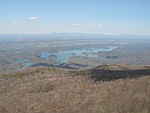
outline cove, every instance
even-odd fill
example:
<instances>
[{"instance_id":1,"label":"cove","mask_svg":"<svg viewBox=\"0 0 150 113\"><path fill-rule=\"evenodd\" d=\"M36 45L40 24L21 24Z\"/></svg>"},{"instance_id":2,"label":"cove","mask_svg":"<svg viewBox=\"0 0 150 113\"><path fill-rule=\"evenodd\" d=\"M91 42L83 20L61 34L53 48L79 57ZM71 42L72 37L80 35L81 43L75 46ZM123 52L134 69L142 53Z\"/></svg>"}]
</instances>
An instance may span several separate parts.
<instances>
[{"instance_id":1,"label":"cove","mask_svg":"<svg viewBox=\"0 0 150 113\"><path fill-rule=\"evenodd\" d=\"M56 59L59 64L66 63L69 58L69 57L74 56L81 56L89 58L96 57L94 58L99 57L93 53L97 53L103 51L113 51L111 50L115 49L119 47L109 47L107 48L88 48L78 49L68 50L56 52L41 52L41 56L39 56L43 59L47 60L52 56L54 55L57 56L57 59Z\"/></svg>"}]
</instances>

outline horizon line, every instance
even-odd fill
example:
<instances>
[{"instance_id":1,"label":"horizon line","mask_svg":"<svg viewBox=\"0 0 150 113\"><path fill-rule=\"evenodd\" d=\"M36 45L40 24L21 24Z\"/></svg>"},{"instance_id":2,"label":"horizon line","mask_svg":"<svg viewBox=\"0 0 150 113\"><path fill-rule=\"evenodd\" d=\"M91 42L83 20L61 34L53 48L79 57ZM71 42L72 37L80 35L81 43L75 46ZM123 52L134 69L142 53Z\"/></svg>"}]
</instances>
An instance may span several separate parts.
<instances>
[{"instance_id":1,"label":"horizon line","mask_svg":"<svg viewBox=\"0 0 150 113\"><path fill-rule=\"evenodd\" d=\"M119 34L115 33L117 34L113 33L114 34L110 33L111 34L107 33L109 34L99 33L89 33L75 32L54 32L52 33L0 33L0 35L46 35L59 34L80 34L93 35L127 35L140 36L150 36L150 34Z\"/></svg>"}]
</instances>

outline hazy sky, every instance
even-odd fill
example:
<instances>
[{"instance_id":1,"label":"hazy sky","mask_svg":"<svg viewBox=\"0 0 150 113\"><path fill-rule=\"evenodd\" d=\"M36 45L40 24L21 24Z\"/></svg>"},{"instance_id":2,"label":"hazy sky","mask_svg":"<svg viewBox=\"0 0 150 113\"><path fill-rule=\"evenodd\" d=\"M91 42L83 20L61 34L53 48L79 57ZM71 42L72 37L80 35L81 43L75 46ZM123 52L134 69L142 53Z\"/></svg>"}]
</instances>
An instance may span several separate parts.
<instances>
[{"instance_id":1,"label":"hazy sky","mask_svg":"<svg viewBox=\"0 0 150 113\"><path fill-rule=\"evenodd\" d=\"M115 34L139 34L150 35L150 0L0 0L0 33L5 34L5 33L14 34L42 34L56 32L73 32L92 33Z\"/></svg>"}]
</instances>

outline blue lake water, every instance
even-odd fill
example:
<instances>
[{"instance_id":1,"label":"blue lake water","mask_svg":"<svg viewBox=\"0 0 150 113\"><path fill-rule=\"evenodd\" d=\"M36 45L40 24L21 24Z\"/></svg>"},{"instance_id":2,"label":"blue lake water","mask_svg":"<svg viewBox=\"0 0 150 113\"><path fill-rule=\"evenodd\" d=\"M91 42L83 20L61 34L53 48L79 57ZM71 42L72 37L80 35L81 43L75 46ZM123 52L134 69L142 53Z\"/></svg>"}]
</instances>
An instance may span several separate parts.
<instances>
[{"instance_id":1,"label":"blue lake water","mask_svg":"<svg viewBox=\"0 0 150 113\"><path fill-rule=\"evenodd\" d=\"M14 60L15 63L24 63L30 61L27 59L21 59L17 60Z\"/></svg>"},{"instance_id":2,"label":"blue lake water","mask_svg":"<svg viewBox=\"0 0 150 113\"><path fill-rule=\"evenodd\" d=\"M70 58L68 57L75 56L83 56L88 58L95 57L95 58L99 56L93 54L93 53L97 53L101 51L111 51L116 48L119 48L117 47L110 47L108 48L86 48L80 49L68 50L57 52L42 52L40 57L43 59L47 60L52 56L54 55L57 56L57 62L60 64L67 62L67 60Z\"/></svg>"},{"instance_id":3,"label":"blue lake water","mask_svg":"<svg viewBox=\"0 0 150 113\"><path fill-rule=\"evenodd\" d=\"M26 66L27 68L31 66L33 63L30 62L26 64Z\"/></svg>"},{"instance_id":4,"label":"blue lake water","mask_svg":"<svg viewBox=\"0 0 150 113\"><path fill-rule=\"evenodd\" d=\"M98 56L93 53L97 53L103 51L111 51L116 48L119 48L117 47L109 47L107 48L88 48L78 49L68 50L56 52L41 52L41 59L45 59L46 60L50 59L51 56L57 56L56 62L57 60L58 64L58 65L64 63L66 63L68 59L72 56L81 56L89 58L97 58ZM18 59L20 60L15 60L12 62L19 63L27 63L26 66L26 68L30 67L35 63L30 62L30 59ZM25 67L23 66L21 67L22 71Z\"/></svg>"}]
</instances>

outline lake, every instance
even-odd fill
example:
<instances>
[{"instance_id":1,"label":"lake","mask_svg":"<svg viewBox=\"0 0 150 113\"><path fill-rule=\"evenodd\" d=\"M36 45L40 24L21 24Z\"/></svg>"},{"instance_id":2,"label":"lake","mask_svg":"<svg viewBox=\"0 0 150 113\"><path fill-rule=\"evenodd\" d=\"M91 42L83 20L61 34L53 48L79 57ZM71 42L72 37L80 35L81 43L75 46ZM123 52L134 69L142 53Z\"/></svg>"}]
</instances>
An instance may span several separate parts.
<instances>
[{"instance_id":1,"label":"lake","mask_svg":"<svg viewBox=\"0 0 150 113\"><path fill-rule=\"evenodd\" d=\"M52 57L50 56L56 56L57 58L56 60L58 64L57 65L61 64L66 63L71 56L82 56L88 58L94 58L92 57L96 58L99 57L94 53L97 53L103 51L113 51L111 50L115 49L119 47L110 47L106 48L88 48L78 49L68 50L56 52L41 52L40 58L43 59L48 60ZM26 65L26 69L27 68L31 67L34 63L35 62L29 62L30 59L21 59L17 60L14 60L15 63L27 63ZM24 68L25 67L21 67L22 71Z\"/></svg>"},{"instance_id":2,"label":"lake","mask_svg":"<svg viewBox=\"0 0 150 113\"><path fill-rule=\"evenodd\" d=\"M93 53L97 53L101 51L113 51L111 50L115 49L119 47L110 47L108 48L88 48L78 49L68 50L56 52L42 52L40 57L43 59L47 60L51 58L50 57L54 55L57 56L57 61L59 64L66 63L69 58L69 57L74 56L81 56L89 58L95 57L99 57Z\"/></svg>"}]
</instances>

